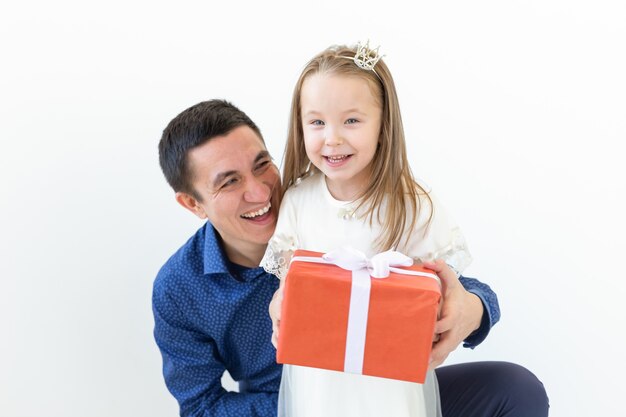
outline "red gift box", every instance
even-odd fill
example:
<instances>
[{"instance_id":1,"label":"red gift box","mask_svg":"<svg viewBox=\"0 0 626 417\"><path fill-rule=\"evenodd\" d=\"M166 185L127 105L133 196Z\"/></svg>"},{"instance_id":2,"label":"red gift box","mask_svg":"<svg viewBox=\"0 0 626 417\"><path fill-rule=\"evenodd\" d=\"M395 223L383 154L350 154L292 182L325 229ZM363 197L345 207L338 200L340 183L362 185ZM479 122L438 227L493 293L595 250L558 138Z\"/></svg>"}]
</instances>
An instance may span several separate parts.
<instances>
[{"instance_id":1,"label":"red gift box","mask_svg":"<svg viewBox=\"0 0 626 417\"><path fill-rule=\"evenodd\" d=\"M300 250L296 250L286 278L282 306L277 355L277 362L339 371L343 371L420 383L424 382L428 366L441 292L438 279L432 271L419 266L392 268L387 278L380 279L370 278L368 270L361 270L361 278L365 271L370 293L364 296L359 290L353 288L353 277L357 273L322 260L322 253ZM354 327L362 329L362 339L354 338ZM366 305L355 306L355 300L362 302ZM354 370L355 360L362 368ZM359 312L365 309L365 317ZM357 356L353 355L356 345ZM358 320L355 326L354 317Z\"/></svg>"}]
</instances>

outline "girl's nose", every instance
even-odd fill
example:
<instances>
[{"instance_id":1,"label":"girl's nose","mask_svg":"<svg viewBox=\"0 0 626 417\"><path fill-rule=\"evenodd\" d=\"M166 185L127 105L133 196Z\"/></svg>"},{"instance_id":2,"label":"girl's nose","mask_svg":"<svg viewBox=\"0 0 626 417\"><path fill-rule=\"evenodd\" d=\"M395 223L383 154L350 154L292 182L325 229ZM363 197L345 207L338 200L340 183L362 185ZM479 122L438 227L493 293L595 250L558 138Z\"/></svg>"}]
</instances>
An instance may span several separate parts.
<instances>
[{"instance_id":1,"label":"girl's nose","mask_svg":"<svg viewBox=\"0 0 626 417\"><path fill-rule=\"evenodd\" d=\"M325 132L325 144L328 146L337 146L342 144L343 140L341 136L336 130L329 127L328 127Z\"/></svg>"}]
</instances>

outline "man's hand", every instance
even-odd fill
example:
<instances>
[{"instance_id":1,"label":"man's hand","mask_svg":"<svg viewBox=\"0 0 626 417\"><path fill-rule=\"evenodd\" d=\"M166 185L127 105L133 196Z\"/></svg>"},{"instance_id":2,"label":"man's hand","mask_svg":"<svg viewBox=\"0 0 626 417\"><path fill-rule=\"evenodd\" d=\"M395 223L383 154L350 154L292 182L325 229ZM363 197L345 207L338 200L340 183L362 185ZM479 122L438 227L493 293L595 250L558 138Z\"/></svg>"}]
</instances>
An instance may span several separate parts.
<instances>
[{"instance_id":1,"label":"man's hand","mask_svg":"<svg viewBox=\"0 0 626 417\"><path fill-rule=\"evenodd\" d=\"M280 320L281 308L283 297L283 283L281 280L281 284L279 288L274 294L269 306L269 314L272 321L272 326L273 332L271 341L275 348L277 348Z\"/></svg>"},{"instance_id":2,"label":"man's hand","mask_svg":"<svg viewBox=\"0 0 626 417\"><path fill-rule=\"evenodd\" d=\"M423 266L436 272L442 282L442 293L443 303L440 317L435 326L435 331L433 347L431 354L429 369L434 369L445 361L448 355L465 339L480 326L483 313L483 306L481 300L474 294L467 292L459 281L455 272L448 267L442 259L434 262L425 262Z\"/></svg>"}]
</instances>

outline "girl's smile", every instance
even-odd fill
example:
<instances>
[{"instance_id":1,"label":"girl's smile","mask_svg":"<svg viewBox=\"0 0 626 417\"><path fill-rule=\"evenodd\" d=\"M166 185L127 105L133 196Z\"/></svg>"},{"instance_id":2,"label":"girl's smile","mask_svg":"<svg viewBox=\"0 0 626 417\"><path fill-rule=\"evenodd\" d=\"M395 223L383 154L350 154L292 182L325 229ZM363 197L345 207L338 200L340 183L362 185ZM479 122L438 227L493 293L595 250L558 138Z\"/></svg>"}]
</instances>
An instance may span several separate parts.
<instances>
[{"instance_id":1,"label":"girl's smile","mask_svg":"<svg viewBox=\"0 0 626 417\"><path fill-rule=\"evenodd\" d=\"M323 157L326 161L327 164L331 167L336 167L334 168L340 167L346 164L348 160L353 156L351 155L329 155L327 156L323 156Z\"/></svg>"}]
</instances>

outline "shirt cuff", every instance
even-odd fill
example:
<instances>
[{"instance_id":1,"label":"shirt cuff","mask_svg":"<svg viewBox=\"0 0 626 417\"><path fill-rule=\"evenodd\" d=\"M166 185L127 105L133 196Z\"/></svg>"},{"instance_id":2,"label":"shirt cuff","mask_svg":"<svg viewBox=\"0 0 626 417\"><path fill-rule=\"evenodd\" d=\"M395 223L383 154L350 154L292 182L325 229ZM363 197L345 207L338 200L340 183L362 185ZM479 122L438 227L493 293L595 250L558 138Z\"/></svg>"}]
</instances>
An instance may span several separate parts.
<instances>
[{"instance_id":1,"label":"shirt cuff","mask_svg":"<svg viewBox=\"0 0 626 417\"><path fill-rule=\"evenodd\" d=\"M489 333L492 326L489 313L487 305L483 297L478 293L474 291L467 291L478 296L481 301L483 308L483 312L479 328L472 333L464 340L463 347L473 349L485 340Z\"/></svg>"},{"instance_id":2,"label":"shirt cuff","mask_svg":"<svg viewBox=\"0 0 626 417\"><path fill-rule=\"evenodd\" d=\"M489 286L473 278L469 278L461 276L459 280L467 291L477 296L482 302L483 310L480 327L466 338L463 345L465 347L473 348L477 346L486 338L489 333L491 328L500 320L500 311L497 296Z\"/></svg>"}]
</instances>

